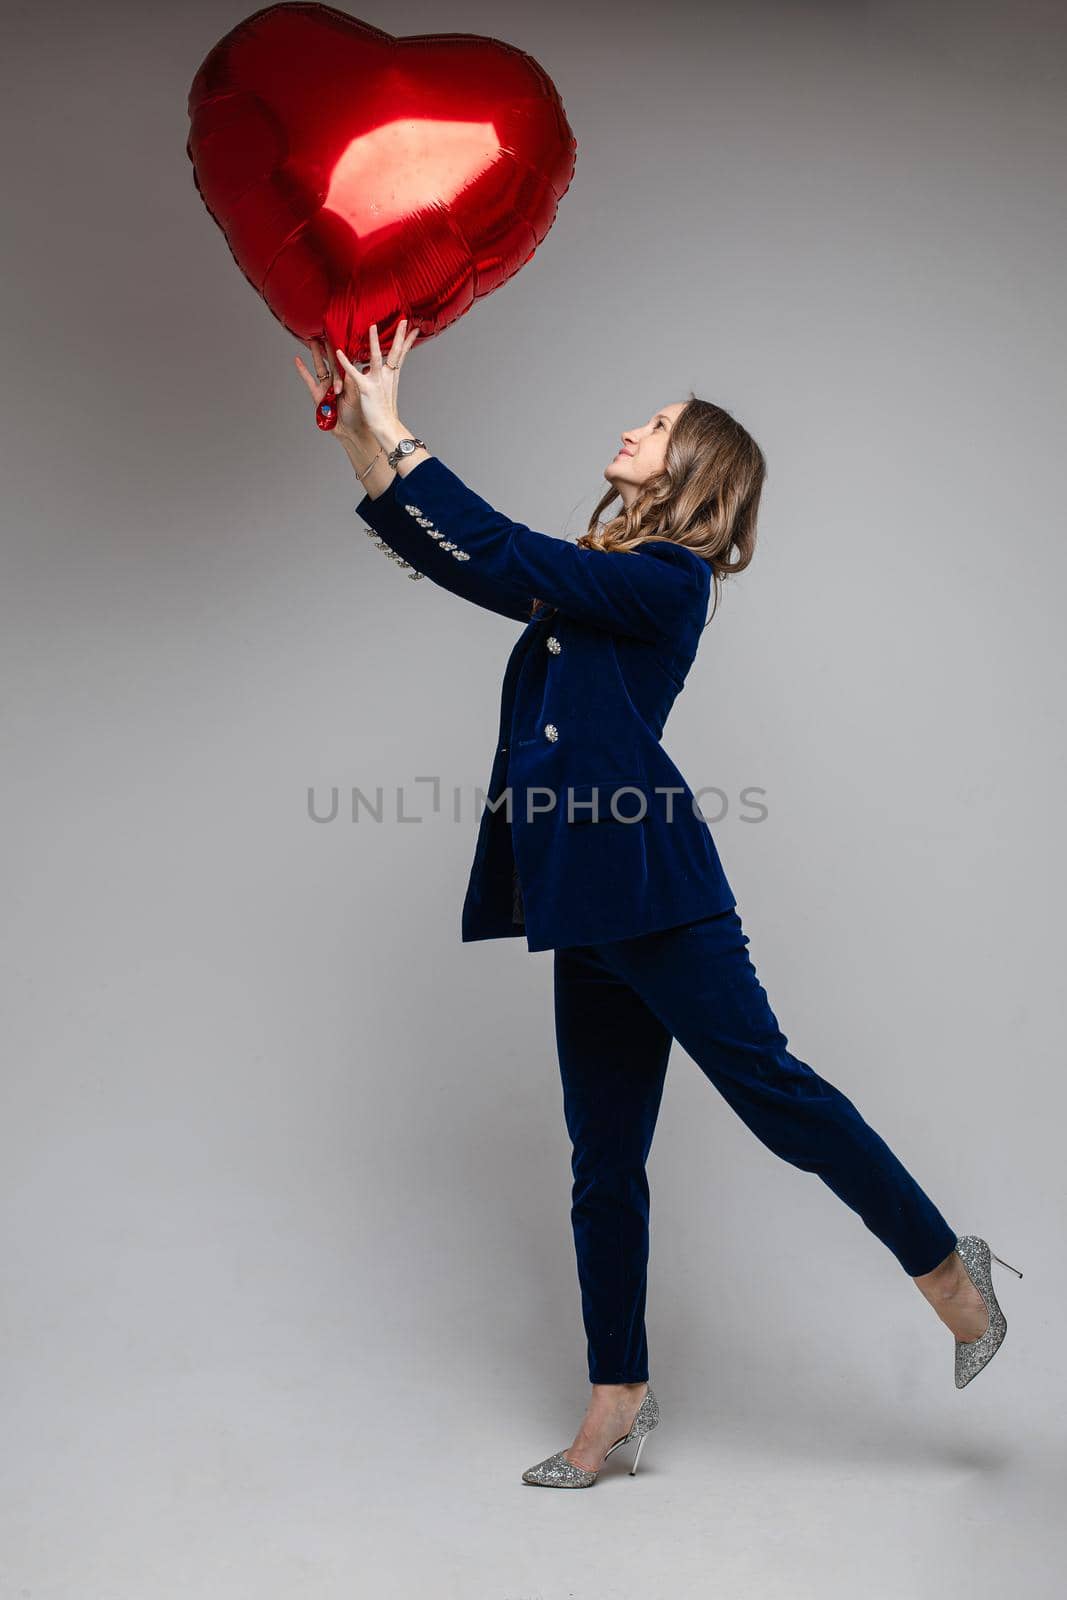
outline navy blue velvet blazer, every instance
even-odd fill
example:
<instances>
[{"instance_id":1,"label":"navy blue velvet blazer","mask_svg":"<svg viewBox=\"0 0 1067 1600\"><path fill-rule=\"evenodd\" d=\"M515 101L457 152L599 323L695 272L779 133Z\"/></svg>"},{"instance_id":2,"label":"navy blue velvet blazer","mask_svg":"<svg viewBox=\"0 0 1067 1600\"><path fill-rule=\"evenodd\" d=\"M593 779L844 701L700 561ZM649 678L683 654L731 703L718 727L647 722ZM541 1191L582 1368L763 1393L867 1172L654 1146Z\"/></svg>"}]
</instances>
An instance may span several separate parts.
<instances>
[{"instance_id":1,"label":"navy blue velvet blazer","mask_svg":"<svg viewBox=\"0 0 1067 1600\"><path fill-rule=\"evenodd\" d=\"M696 552L669 540L649 541L630 553L592 550L514 522L491 507L438 458L429 455L375 499L366 494L355 511L411 579L426 577L452 594L525 624L504 670L498 737L461 920L462 941L525 935L529 951L627 938L717 913L736 904L710 832L681 773L660 745L664 724L694 658L707 616L712 570ZM548 607L530 617L535 595Z\"/></svg>"}]
</instances>

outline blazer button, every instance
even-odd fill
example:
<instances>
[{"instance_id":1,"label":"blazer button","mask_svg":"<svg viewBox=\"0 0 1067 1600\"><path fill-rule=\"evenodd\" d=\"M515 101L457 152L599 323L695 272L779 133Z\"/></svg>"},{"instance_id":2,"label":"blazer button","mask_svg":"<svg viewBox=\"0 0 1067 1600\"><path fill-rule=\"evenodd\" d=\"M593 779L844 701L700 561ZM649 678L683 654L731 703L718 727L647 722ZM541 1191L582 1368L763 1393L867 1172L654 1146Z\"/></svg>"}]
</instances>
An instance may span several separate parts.
<instances>
[{"instance_id":1,"label":"blazer button","mask_svg":"<svg viewBox=\"0 0 1067 1600\"><path fill-rule=\"evenodd\" d=\"M561 650L561 645L558 639L554 636L549 636L546 641L547 647L552 653L558 655Z\"/></svg>"},{"instance_id":2,"label":"blazer button","mask_svg":"<svg viewBox=\"0 0 1067 1600\"><path fill-rule=\"evenodd\" d=\"M544 730L545 735L550 741L554 742L559 738L558 730L554 724L550 723L545 725Z\"/></svg>"}]
</instances>

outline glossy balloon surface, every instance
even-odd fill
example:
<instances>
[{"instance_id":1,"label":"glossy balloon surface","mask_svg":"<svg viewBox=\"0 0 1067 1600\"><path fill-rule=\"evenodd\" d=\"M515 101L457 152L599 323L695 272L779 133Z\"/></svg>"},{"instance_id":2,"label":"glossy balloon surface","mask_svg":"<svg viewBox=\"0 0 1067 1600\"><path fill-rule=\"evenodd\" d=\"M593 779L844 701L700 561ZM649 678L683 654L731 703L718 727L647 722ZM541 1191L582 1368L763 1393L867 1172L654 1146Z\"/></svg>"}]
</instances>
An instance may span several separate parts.
<instances>
[{"instance_id":1,"label":"glossy balloon surface","mask_svg":"<svg viewBox=\"0 0 1067 1600\"><path fill-rule=\"evenodd\" d=\"M336 9L319 4L279 4L249 16L214 46L200 67L190 89L188 150L198 190L242 271L281 323L302 342L321 337L359 363L370 359L369 327L376 322L384 356L401 316L420 329L419 346L455 321L527 263L551 227L574 171L577 146L553 82L531 56L497 39L467 33L394 37Z\"/></svg>"}]
</instances>

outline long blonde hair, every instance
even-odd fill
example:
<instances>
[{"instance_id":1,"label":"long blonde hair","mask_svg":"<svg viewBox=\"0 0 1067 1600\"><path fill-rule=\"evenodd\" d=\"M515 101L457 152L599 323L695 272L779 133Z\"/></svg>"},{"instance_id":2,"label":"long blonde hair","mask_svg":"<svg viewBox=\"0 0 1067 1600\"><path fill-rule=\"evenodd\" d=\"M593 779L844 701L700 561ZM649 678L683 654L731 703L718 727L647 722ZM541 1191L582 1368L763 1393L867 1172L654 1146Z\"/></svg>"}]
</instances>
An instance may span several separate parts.
<instances>
[{"instance_id":1,"label":"long blonde hair","mask_svg":"<svg viewBox=\"0 0 1067 1600\"><path fill-rule=\"evenodd\" d=\"M723 581L748 567L754 554L759 503L767 468L763 452L746 430L723 408L691 394L671 428L663 469L641 486L631 506L622 508L601 528L601 516L620 493L610 485L594 509L586 532L574 541L581 547L614 552L633 550L648 540L665 539L686 545L706 560L712 569L714 600L711 616L715 614ZM545 603L534 598L530 615L534 616Z\"/></svg>"}]
</instances>

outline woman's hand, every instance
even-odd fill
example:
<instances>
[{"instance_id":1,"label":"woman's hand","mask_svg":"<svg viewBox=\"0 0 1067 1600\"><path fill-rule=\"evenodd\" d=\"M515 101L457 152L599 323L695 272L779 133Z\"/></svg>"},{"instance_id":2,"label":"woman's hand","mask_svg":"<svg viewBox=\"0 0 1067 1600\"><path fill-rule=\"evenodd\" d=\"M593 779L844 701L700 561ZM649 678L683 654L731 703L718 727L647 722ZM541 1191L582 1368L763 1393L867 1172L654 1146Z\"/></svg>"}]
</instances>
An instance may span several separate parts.
<instances>
[{"instance_id":1,"label":"woman's hand","mask_svg":"<svg viewBox=\"0 0 1067 1600\"><path fill-rule=\"evenodd\" d=\"M295 356L295 363L311 394L317 407L333 388L337 391L337 421L333 430L325 430L327 438L332 435L344 444L352 443L372 455L376 442L362 415L360 397L347 382L341 392L342 381L331 362L323 339L308 341L314 368L314 376L306 367L300 356Z\"/></svg>"},{"instance_id":2,"label":"woman's hand","mask_svg":"<svg viewBox=\"0 0 1067 1600\"><path fill-rule=\"evenodd\" d=\"M365 427L382 447L393 448L400 419L397 404L399 369L418 335L417 327L407 334L407 318L403 318L398 325L387 362L382 360L376 323L370 327L371 358L366 372L360 372L338 348L335 353L346 374L338 390L339 420L344 414L358 409Z\"/></svg>"}]
</instances>

